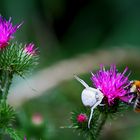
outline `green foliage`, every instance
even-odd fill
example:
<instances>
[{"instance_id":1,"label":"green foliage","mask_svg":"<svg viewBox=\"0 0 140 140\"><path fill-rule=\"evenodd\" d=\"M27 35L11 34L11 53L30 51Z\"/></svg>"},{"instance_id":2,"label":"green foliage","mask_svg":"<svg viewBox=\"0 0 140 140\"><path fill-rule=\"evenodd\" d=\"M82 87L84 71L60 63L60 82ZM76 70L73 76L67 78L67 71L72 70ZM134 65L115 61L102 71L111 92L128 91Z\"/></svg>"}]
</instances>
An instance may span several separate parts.
<instances>
[{"instance_id":1,"label":"green foliage","mask_svg":"<svg viewBox=\"0 0 140 140\"><path fill-rule=\"evenodd\" d=\"M106 104L103 106L99 106L94 110L93 115L90 126L90 128L88 128L88 120L85 122L80 123L80 122L77 121L77 116L82 113L87 115L89 118L90 114L90 109L88 108L83 108L73 112L72 115L71 119L72 123L72 128L74 128L78 130L80 134L82 134L88 139L92 140L96 140L99 136L102 129L108 117L109 118L114 119L122 114L130 108L128 104L124 103L119 100L118 100L111 106L110 106L107 104Z\"/></svg>"},{"instance_id":2,"label":"green foliage","mask_svg":"<svg viewBox=\"0 0 140 140\"><path fill-rule=\"evenodd\" d=\"M8 71L14 74L16 74L22 76L26 73L30 71L32 69L37 65L38 56L37 55L33 55L27 54L24 50L24 46L21 44L16 44L18 43L14 44L8 46L2 50L1 49L0 56L0 69L4 71Z\"/></svg>"},{"instance_id":3,"label":"green foliage","mask_svg":"<svg viewBox=\"0 0 140 140\"><path fill-rule=\"evenodd\" d=\"M12 139L17 140L23 140L23 136L17 131L14 128L13 123L15 120L15 112L13 108L5 102L7 102L7 97L9 92L10 86L11 86L14 74L16 74L22 77L37 65L37 62L38 56L26 52L25 50L25 46L24 46L21 44L18 45L17 43L10 45L0 50L0 135L1 139L4 135L9 135Z\"/></svg>"},{"instance_id":4,"label":"green foliage","mask_svg":"<svg viewBox=\"0 0 140 140\"><path fill-rule=\"evenodd\" d=\"M14 107L12 107L6 103L7 99L7 98L14 74L16 74L22 76L22 77L33 68L37 63L38 56L36 55L29 54L27 53L21 43L19 46L17 43L8 46L0 51L0 137L3 137L3 135L9 135L12 139L17 140L23 140L23 136L20 136L19 132L16 131L13 126L13 122L15 121L15 112L13 108Z\"/></svg>"},{"instance_id":5,"label":"green foliage","mask_svg":"<svg viewBox=\"0 0 140 140\"><path fill-rule=\"evenodd\" d=\"M15 119L15 112L12 107L7 104L4 100L1 100L0 103L0 129L2 129L3 127L3 129L7 128L11 126Z\"/></svg>"},{"instance_id":6,"label":"green foliage","mask_svg":"<svg viewBox=\"0 0 140 140\"><path fill-rule=\"evenodd\" d=\"M13 75L11 72L4 70L6 71L1 70L0 73L0 84L1 82L0 87L0 99L7 99L8 92L12 81Z\"/></svg>"},{"instance_id":7,"label":"green foliage","mask_svg":"<svg viewBox=\"0 0 140 140\"><path fill-rule=\"evenodd\" d=\"M17 131L12 128L6 128L5 131L5 133L9 135L12 139L17 140L23 140L23 136Z\"/></svg>"},{"instance_id":8,"label":"green foliage","mask_svg":"<svg viewBox=\"0 0 140 140\"><path fill-rule=\"evenodd\" d=\"M73 112L72 115L72 119L71 117L72 123L73 123L72 128L76 128L79 132L79 133L84 135L85 137L86 138L90 140L96 140L99 135L101 130L102 130L102 126L103 126L107 118L107 114L99 112L99 110L97 109L94 110L93 117L91 121L90 128L88 128L88 121L80 123L81 122L77 122L77 116L81 113L83 113L87 115L88 117L90 114L90 110L88 109L84 109L83 111L83 109L80 111L81 110Z\"/></svg>"},{"instance_id":9,"label":"green foliage","mask_svg":"<svg viewBox=\"0 0 140 140\"><path fill-rule=\"evenodd\" d=\"M114 104L110 105L106 104L103 106L98 106L98 110L101 112L108 114L108 117L112 119L116 118L121 115L125 113L127 111L131 109L132 109L130 105L121 101L118 99L117 98L114 102Z\"/></svg>"},{"instance_id":10,"label":"green foliage","mask_svg":"<svg viewBox=\"0 0 140 140\"><path fill-rule=\"evenodd\" d=\"M9 135L12 139L17 140L23 140L23 136L18 132L14 129L12 128L13 126L13 124L15 120L15 112L13 108L4 101L6 100L1 100L0 103L0 136L7 135Z\"/></svg>"}]
</instances>

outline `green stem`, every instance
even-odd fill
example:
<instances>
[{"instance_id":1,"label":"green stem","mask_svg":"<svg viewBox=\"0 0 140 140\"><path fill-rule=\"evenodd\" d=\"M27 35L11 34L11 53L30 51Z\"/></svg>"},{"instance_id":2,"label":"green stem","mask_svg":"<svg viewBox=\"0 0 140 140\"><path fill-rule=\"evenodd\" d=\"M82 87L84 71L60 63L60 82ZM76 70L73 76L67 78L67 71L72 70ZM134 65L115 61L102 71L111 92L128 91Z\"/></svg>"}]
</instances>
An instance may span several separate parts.
<instances>
[{"instance_id":1,"label":"green stem","mask_svg":"<svg viewBox=\"0 0 140 140\"><path fill-rule=\"evenodd\" d=\"M93 132L92 133L92 129L88 138L88 140L96 140L96 138Z\"/></svg>"},{"instance_id":2,"label":"green stem","mask_svg":"<svg viewBox=\"0 0 140 140\"><path fill-rule=\"evenodd\" d=\"M13 110L7 105L6 100L7 102L7 97L12 81L13 77L13 73L9 71L0 70L0 105L2 109L0 111L1 111L0 113L0 117L2 117L0 123L1 123L0 126L0 140L4 139L3 138L4 132L5 134L4 130L5 132L5 127L9 127L8 126L11 122L11 121L13 117ZM7 124L8 122L9 124Z\"/></svg>"},{"instance_id":3,"label":"green stem","mask_svg":"<svg viewBox=\"0 0 140 140\"><path fill-rule=\"evenodd\" d=\"M13 73L12 73L8 71L5 73L5 77L6 81L4 81L3 90L3 99L7 100L5 99L7 99L8 92L10 88L12 81L13 77Z\"/></svg>"},{"instance_id":4,"label":"green stem","mask_svg":"<svg viewBox=\"0 0 140 140\"><path fill-rule=\"evenodd\" d=\"M90 135L88 139L91 140L97 140L104 125L107 119L107 114L102 114L104 113L100 114L97 120L96 119L96 123L97 127L96 130L90 130Z\"/></svg>"},{"instance_id":5,"label":"green stem","mask_svg":"<svg viewBox=\"0 0 140 140\"><path fill-rule=\"evenodd\" d=\"M0 101L2 99L3 95L3 89L5 81L5 72L2 70L0 70Z\"/></svg>"},{"instance_id":6,"label":"green stem","mask_svg":"<svg viewBox=\"0 0 140 140\"><path fill-rule=\"evenodd\" d=\"M98 127L96 133L96 137L98 137L99 136L102 129L107 119L107 114L100 114L100 119L99 117L98 124L99 122Z\"/></svg>"}]
</instances>

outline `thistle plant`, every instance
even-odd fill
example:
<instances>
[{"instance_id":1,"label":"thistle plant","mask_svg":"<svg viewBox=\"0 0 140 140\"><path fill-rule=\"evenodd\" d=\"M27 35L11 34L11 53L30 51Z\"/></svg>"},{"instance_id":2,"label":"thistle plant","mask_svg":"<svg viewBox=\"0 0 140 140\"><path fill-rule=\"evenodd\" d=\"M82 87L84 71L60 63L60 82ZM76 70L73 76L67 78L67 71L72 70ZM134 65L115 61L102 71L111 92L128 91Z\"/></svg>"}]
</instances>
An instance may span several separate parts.
<instances>
[{"instance_id":1,"label":"thistle plant","mask_svg":"<svg viewBox=\"0 0 140 140\"><path fill-rule=\"evenodd\" d=\"M16 112L14 108L7 103L7 95L8 97L10 87L14 76L19 76L23 77L34 68L35 65L37 65L38 56L36 52L36 50L33 43L26 44L24 45L16 43L18 42L13 42L14 34L21 26L23 24L19 24L14 26L13 25L11 21L11 17L8 21L6 19L1 16L0 17L0 140L1 138L2 140L5 135L9 135L12 139L17 140L21 140L25 139L14 127L15 118Z\"/></svg>"},{"instance_id":2,"label":"thistle plant","mask_svg":"<svg viewBox=\"0 0 140 140\"><path fill-rule=\"evenodd\" d=\"M111 65L110 68L111 69L107 69L102 65L101 64L100 68L95 74L91 73L91 80L93 84L93 87L89 87L83 80L76 76L75 77L85 88L82 93L81 96L82 102L84 106L83 107L83 108L73 112L71 117L72 123L72 128L79 130L79 132L86 136L87 139L92 140L97 140L105 123L108 118L113 118L117 117L121 114L128 110L130 107L130 103L134 97L134 95L132 94L128 94L130 93L130 89L131 83L128 78L130 74L126 75L126 73L128 70L128 68L125 68L125 69L122 73L118 72L115 65Z\"/></svg>"}]
</instances>

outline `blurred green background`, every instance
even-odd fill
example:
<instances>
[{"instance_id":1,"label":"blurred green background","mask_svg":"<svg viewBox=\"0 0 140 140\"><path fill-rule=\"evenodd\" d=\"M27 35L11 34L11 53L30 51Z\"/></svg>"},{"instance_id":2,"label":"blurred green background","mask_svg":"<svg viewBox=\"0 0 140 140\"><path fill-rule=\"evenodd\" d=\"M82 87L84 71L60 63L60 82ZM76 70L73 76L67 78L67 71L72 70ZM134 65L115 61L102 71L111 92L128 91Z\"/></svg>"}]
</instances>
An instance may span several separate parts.
<instances>
[{"instance_id":1,"label":"blurred green background","mask_svg":"<svg viewBox=\"0 0 140 140\"><path fill-rule=\"evenodd\" d=\"M38 88L34 85L30 87L32 93L34 92L33 99L30 95L30 99L24 97L24 103L20 104L21 99L20 94L28 93L22 84L26 83L27 81L16 77L13 87L16 92L17 84L21 83L20 93L12 95L10 99L12 106L12 99L13 101L18 113L17 120L18 120L17 127L23 131L27 136L29 140L84 140L83 136L78 136L75 130L59 128L61 127L70 125L70 112L79 107L82 106L80 95L83 88L73 77L73 74L77 74L91 85L90 76L90 71L94 71L98 69L100 63L104 63L108 64L112 63L116 63L120 71L127 65L132 73L130 77L132 79L139 79L140 75L140 61L139 57L140 35L140 0L119 0L115 1L107 0L106 1L102 0L99 1L95 0L1 0L0 5L0 14L7 18L12 17L15 24L24 21L24 25L22 27L16 34L16 40L23 43L30 42L34 42L39 49L40 55L39 65L35 72L31 76L27 76L27 78L33 78L37 75L50 75L50 80L44 77L44 81L41 83L36 83L41 85L40 89L45 85L52 83L52 87L45 90L41 90L38 95ZM121 140L125 139L130 140L140 140L140 114L136 114L132 111L117 120L109 120L101 136L100 140ZM27 84L32 85L33 80L29 80ZM63 78L58 79L58 75ZM57 67L59 67L59 71L57 71ZM77 62L77 57L80 62ZM83 68L81 66L83 62ZM118 52L116 56L116 51Z\"/></svg>"}]
</instances>

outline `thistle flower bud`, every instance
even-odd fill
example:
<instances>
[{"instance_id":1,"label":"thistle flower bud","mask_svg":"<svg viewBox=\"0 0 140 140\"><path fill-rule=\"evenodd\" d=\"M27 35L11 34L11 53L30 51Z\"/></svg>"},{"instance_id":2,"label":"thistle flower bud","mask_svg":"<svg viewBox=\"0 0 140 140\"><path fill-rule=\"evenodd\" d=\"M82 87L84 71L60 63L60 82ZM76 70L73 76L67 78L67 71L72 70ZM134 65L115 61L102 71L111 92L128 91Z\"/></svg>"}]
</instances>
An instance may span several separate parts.
<instances>
[{"instance_id":1,"label":"thistle flower bud","mask_svg":"<svg viewBox=\"0 0 140 140\"><path fill-rule=\"evenodd\" d=\"M37 113L33 115L32 118L32 122L33 124L38 126L39 125L43 124L44 120L42 115L39 113Z\"/></svg>"},{"instance_id":2,"label":"thistle flower bud","mask_svg":"<svg viewBox=\"0 0 140 140\"><path fill-rule=\"evenodd\" d=\"M35 45L32 43L28 44L26 44L24 50L24 52L28 54L29 55L35 55L36 53Z\"/></svg>"},{"instance_id":3,"label":"thistle flower bud","mask_svg":"<svg viewBox=\"0 0 140 140\"><path fill-rule=\"evenodd\" d=\"M86 122L88 118L87 118L86 114L82 114L82 113L78 115L77 118L77 122L81 123Z\"/></svg>"}]
</instances>

